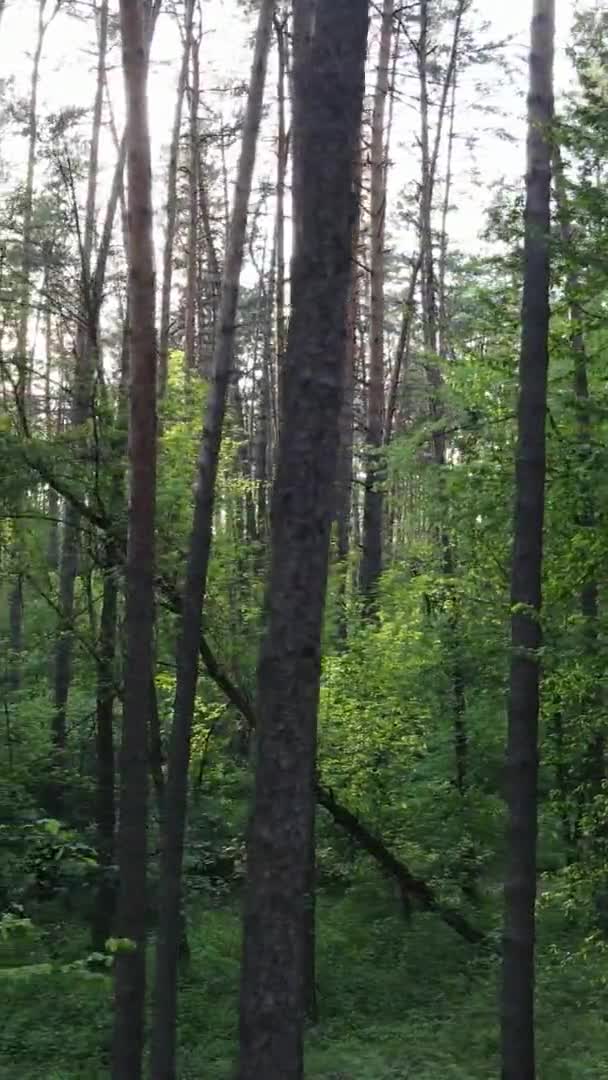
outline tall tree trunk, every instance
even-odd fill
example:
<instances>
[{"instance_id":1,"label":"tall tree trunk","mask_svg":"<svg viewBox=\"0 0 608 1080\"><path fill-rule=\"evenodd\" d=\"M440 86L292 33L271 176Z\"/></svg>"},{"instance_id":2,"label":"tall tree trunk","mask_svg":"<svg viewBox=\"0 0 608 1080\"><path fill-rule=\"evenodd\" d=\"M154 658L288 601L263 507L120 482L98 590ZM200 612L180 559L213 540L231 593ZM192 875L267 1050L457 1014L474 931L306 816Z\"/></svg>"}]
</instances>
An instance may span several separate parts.
<instances>
[{"instance_id":1,"label":"tall tree trunk","mask_svg":"<svg viewBox=\"0 0 608 1080\"><path fill-rule=\"evenodd\" d=\"M403 304L400 332L390 376L388 397L386 411L384 438L385 446L391 442L397 409L399 389L403 375L409 367L410 348L412 327L416 308L415 299L421 264L421 258L420 253L412 262L408 287Z\"/></svg>"},{"instance_id":2,"label":"tall tree trunk","mask_svg":"<svg viewBox=\"0 0 608 1080\"><path fill-rule=\"evenodd\" d=\"M169 750L167 789L167 820L161 860L160 912L157 946L151 1074L154 1080L173 1080L175 1073L175 1038L177 991L177 961L182 860L186 814L191 731L198 672L198 658L203 604L210 554L216 477L230 376L232 372L240 276L244 252L248 211L261 115L275 0L261 0L233 208L223 273L218 330L214 352L213 375L206 407L200 455L176 660L177 664L175 707Z\"/></svg>"},{"instance_id":3,"label":"tall tree trunk","mask_svg":"<svg viewBox=\"0 0 608 1080\"><path fill-rule=\"evenodd\" d=\"M196 370L198 358L196 344L197 320L197 310L199 298L198 280L199 236L199 194L200 154L199 123L198 117L200 90L200 34L191 33L191 76L190 97L189 142L190 157L188 179L188 224L185 323L185 364L186 372L189 376Z\"/></svg>"},{"instance_id":4,"label":"tall tree trunk","mask_svg":"<svg viewBox=\"0 0 608 1080\"><path fill-rule=\"evenodd\" d=\"M88 180L84 227L80 254L81 266L81 310L76 342L76 362L72 390L72 425L78 432L91 413L91 399L97 342L98 315L96 298L93 294L91 268L95 224L99 147L102 119L104 82L108 33L108 0L102 0L99 12L99 33L97 79L88 167ZM66 714L71 677L73 645L74 597L76 577L78 572L80 533L80 514L69 503L66 508L61 550L59 585L59 604L60 612L55 656L53 740L57 753L63 754L66 743Z\"/></svg>"},{"instance_id":5,"label":"tall tree trunk","mask_svg":"<svg viewBox=\"0 0 608 1080\"><path fill-rule=\"evenodd\" d=\"M115 675L114 664L116 645L118 590L118 565L110 544L107 544L104 572L97 669L96 736L96 759L97 773L96 796L97 850L99 872L93 926L93 947L102 950L113 926L116 893L115 884L111 876L114 859L115 803L114 728Z\"/></svg>"},{"instance_id":6,"label":"tall tree trunk","mask_svg":"<svg viewBox=\"0 0 608 1080\"><path fill-rule=\"evenodd\" d=\"M148 781L148 725L152 706L156 471L156 379L155 290L151 161L147 103L148 54L144 10L141 0L121 0L120 7L124 77L127 108L130 361L129 418L129 496L125 618L126 644L122 741L120 757L120 800L117 845L119 880L117 935L132 942L132 947L118 951L115 970L115 1009L112 1070L113 1080L141 1080L144 1027L146 884Z\"/></svg>"},{"instance_id":7,"label":"tall tree trunk","mask_svg":"<svg viewBox=\"0 0 608 1080\"><path fill-rule=\"evenodd\" d=\"M511 591L512 610L509 721L506 776L508 819L501 1016L503 1080L531 1080L535 1079L534 991L539 685L540 680L541 604L545 470L545 425L549 336L551 134L553 99L554 0L533 0L528 106L528 128L522 324L516 470L516 496Z\"/></svg>"},{"instance_id":8,"label":"tall tree trunk","mask_svg":"<svg viewBox=\"0 0 608 1080\"><path fill-rule=\"evenodd\" d=\"M165 233L163 253L163 270L159 340L159 400L164 397L167 385L170 330L171 302L174 248L177 220L177 181L183 105L187 82L189 59L191 52L195 0L186 0L184 42L181 66L178 79L174 117L170 147L167 183L167 200Z\"/></svg>"},{"instance_id":9,"label":"tall tree trunk","mask_svg":"<svg viewBox=\"0 0 608 1080\"><path fill-rule=\"evenodd\" d=\"M579 458L582 474L580 489L580 509L577 515L577 524L591 535L597 524L596 506L589 475L592 440L591 406L588 377L588 360L584 329L584 312L581 300L581 285L574 260L576 239L569 212L564 171L559 144L555 143L552 151L555 194L561 237L569 267L566 283L566 291L569 310L571 348L574 361L573 385L579 446ZM585 652L594 669L592 673L593 687L585 696L583 707L585 713L596 721L601 712L600 673L597 669L599 642L599 592L596 574L588 571L580 591L579 603L583 624ZM605 740L600 724L594 724L596 729L586 749L582 780L582 786L592 797L598 794L605 776Z\"/></svg>"},{"instance_id":10,"label":"tall tree trunk","mask_svg":"<svg viewBox=\"0 0 608 1080\"><path fill-rule=\"evenodd\" d=\"M344 354L343 397L340 418L340 438L338 456L336 487L336 553L338 565L337 628L338 637L341 642L346 641L348 631L346 605L346 597L350 544L353 478L354 420L357 313L359 289L359 271L358 267L361 205L362 161L361 148L359 145L356 155L353 186L353 196L355 208L355 220L353 232L351 267L345 331L346 343Z\"/></svg>"},{"instance_id":11,"label":"tall tree trunk","mask_svg":"<svg viewBox=\"0 0 608 1080\"><path fill-rule=\"evenodd\" d=\"M381 456L384 427L384 288L385 262L386 169L384 120L389 86L389 69L393 28L394 0L384 0L376 84L372 120L371 150L370 241L371 292L370 305L370 355L367 398L366 465L362 554L360 573L360 586L366 608L371 611L375 606L377 588L382 568L384 481L385 468Z\"/></svg>"},{"instance_id":12,"label":"tall tree trunk","mask_svg":"<svg viewBox=\"0 0 608 1080\"><path fill-rule=\"evenodd\" d=\"M276 212L276 369L277 403L273 410L278 420L275 426L275 438L278 437L282 404L282 387L286 339L285 298L285 196L288 155L288 143L286 127L286 82L288 63L288 45L286 29L287 17L282 15L275 19L275 30L277 39L278 63L277 97L278 101L278 122Z\"/></svg>"},{"instance_id":13,"label":"tall tree trunk","mask_svg":"<svg viewBox=\"0 0 608 1080\"><path fill-rule=\"evenodd\" d=\"M36 45L32 63L28 112L28 145L26 174L23 195L23 213L21 279L19 294L19 314L16 339L16 405L20 417L25 423L27 412L27 389L29 381L28 360L28 329L31 305L31 281L33 257L33 212L35 167L38 139L38 99L40 79L40 65L46 32L55 12L46 21L47 0L38 0L38 15ZM12 551L15 570L14 582L9 591L8 603L10 650L10 683L14 692L19 689L21 678L20 672L23 637L23 582L19 567L21 557L17 526L17 536ZM18 501L16 517L22 500Z\"/></svg>"},{"instance_id":14,"label":"tall tree trunk","mask_svg":"<svg viewBox=\"0 0 608 1080\"><path fill-rule=\"evenodd\" d=\"M463 17L470 0L459 0L455 14L451 48L439 103L434 141L431 146L428 82L429 76L429 60L433 51L430 35L430 17L428 0L420 0L420 37L418 47L418 70L420 90L421 146L420 242L420 266L423 336L426 369L430 392L430 411L433 424L433 456L438 469L438 497L439 519L438 534L442 571L447 581L452 583L456 570L456 560L452 537L446 527L446 498L444 468L446 464L446 438L442 395L444 376L438 360L446 359L441 352L443 339L440 313L438 309L438 293L433 236L433 198L443 129L450 91L455 79ZM447 665L450 671L454 742L455 778L459 793L464 794L466 783L468 744L465 717L465 684L459 649L457 599L452 595L448 617ZM450 122L448 153L448 173L451 168L453 129ZM445 269L442 261L439 268L439 282L445 281ZM440 255L444 259L447 252L443 235ZM446 187L449 196L449 182Z\"/></svg>"},{"instance_id":15,"label":"tall tree trunk","mask_svg":"<svg viewBox=\"0 0 608 1080\"><path fill-rule=\"evenodd\" d=\"M296 34L294 44L293 145L294 167L295 250L292 265L292 307L286 355L284 417L281 427L272 510L272 557L268 594L268 627L259 662L257 758L254 805L248 845L240 1019L240 1080L301 1080L305 982L305 931L314 831L317 708L320 676L320 638L326 587L330 528L335 506L335 486L352 238L355 216L352 193L354 165L360 131L368 16L368 0L317 0L312 45ZM293 13L303 22L310 11L310 0L299 0Z\"/></svg>"}]
</instances>

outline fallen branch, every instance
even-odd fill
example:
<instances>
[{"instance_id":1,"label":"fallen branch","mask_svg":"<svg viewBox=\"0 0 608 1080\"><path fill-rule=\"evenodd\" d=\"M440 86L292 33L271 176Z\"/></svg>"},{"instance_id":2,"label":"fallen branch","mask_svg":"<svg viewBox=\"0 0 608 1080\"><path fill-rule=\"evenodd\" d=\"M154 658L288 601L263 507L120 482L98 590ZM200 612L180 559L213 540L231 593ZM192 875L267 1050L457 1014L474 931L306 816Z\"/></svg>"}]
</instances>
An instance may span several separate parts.
<instances>
[{"instance_id":1,"label":"fallen branch","mask_svg":"<svg viewBox=\"0 0 608 1080\"><path fill-rule=\"evenodd\" d=\"M381 838L372 832L355 814L337 801L332 791L317 783L316 788L317 801L332 817L336 824L351 836L363 850L374 859L381 869L396 881L404 901L412 901L424 910L436 913L443 921L468 942L479 945L487 940L486 935L472 924L459 912L442 904L430 886L423 880L412 875L407 866L392 853ZM254 705L249 697L222 668L206 638L202 633L199 645L200 657L206 673L245 720L250 730L255 730L256 720ZM74 500L84 511L83 516L103 531L111 533L118 554L124 557L124 538L116 535L113 522L104 514L94 511L82 504L74 494L62 484L57 485L50 469L45 463L31 459L27 462L52 487L68 501ZM157 579L157 587L166 607L175 614L180 614L181 600L177 587L163 579ZM159 752L153 736L153 749ZM153 725L158 740L157 725Z\"/></svg>"},{"instance_id":2,"label":"fallen branch","mask_svg":"<svg viewBox=\"0 0 608 1080\"><path fill-rule=\"evenodd\" d=\"M374 833L346 807L337 801L332 791L317 784L316 793L319 804L329 812L335 822L371 856L385 872L395 879L404 898L412 901L424 910L434 912L449 926L467 941L477 945L487 940L484 932L475 927L459 912L441 903L430 886L424 880L414 877L405 864L392 853L381 838Z\"/></svg>"}]
</instances>

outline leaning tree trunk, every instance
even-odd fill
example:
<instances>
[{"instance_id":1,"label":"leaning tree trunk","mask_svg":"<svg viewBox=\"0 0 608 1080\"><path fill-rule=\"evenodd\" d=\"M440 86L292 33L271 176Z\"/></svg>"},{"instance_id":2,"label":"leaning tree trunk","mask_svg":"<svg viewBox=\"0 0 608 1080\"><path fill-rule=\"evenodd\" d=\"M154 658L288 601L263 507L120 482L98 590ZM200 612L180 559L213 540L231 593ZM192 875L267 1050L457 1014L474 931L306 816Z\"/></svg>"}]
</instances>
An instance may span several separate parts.
<instances>
[{"instance_id":1,"label":"leaning tree trunk","mask_svg":"<svg viewBox=\"0 0 608 1080\"><path fill-rule=\"evenodd\" d=\"M257 757L254 806L248 846L240 1016L240 1080L301 1080L305 984L305 936L314 825L317 709L320 677L320 639L327 578L330 528L335 504L335 487L352 236L355 215L352 195L353 175L361 118L368 15L368 0L318 0L312 43L294 36L293 152L294 169L295 251L292 266L292 307L286 355L284 404L272 508L272 556L268 595L268 627L259 663ZM305 26L310 0L299 0L295 25Z\"/></svg>"},{"instance_id":2,"label":"leaning tree trunk","mask_svg":"<svg viewBox=\"0 0 608 1080\"><path fill-rule=\"evenodd\" d=\"M147 106L148 55L143 4L138 0L120 0L124 74L127 109L128 185L128 241L130 348L129 429L129 496L125 618L126 644L122 741L120 759L120 797L117 857L119 872L117 935L132 944L117 953L115 968L115 1009L112 1064L112 1080L137 1080L141 1077L144 1027L146 882L148 780L148 723L152 705L156 470L156 376L155 289L150 143Z\"/></svg>"},{"instance_id":3,"label":"leaning tree trunk","mask_svg":"<svg viewBox=\"0 0 608 1080\"><path fill-rule=\"evenodd\" d=\"M545 426L549 335L551 130L553 103L554 0L534 0L531 33L522 322L513 559L511 580L512 634L508 743L506 777L508 820L501 1016L503 1080L535 1080L534 989L538 749L538 730L541 628L540 624L545 472Z\"/></svg>"},{"instance_id":4,"label":"leaning tree trunk","mask_svg":"<svg viewBox=\"0 0 608 1080\"><path fill-rule=\"evenodd\" d=\"M240 275L244 252L248 209L262 109L267 62L275 3L271 0L263 0L260 9L234 201L223 273L217 337L214 351L212 380L205 412L204 429L200 452L196 493L176 658L177 666L175 703L168 762L166 827L162 849L159 922L157 947L151 1070L152 1080L172 1080L175 1075L175 1038L177 995L177 966L181 877L186 811L191 731L198 673L198 658L203 604L211 546L215 485L230 376L232 371Z\"/></svg>"},{"instance_id":5,"label":"leaning tree trunk","mask_svg":"<svg viewBox=\"0 0 608 1080\"><path fill-rule=\"evenodd\" d=\"M384 306L386 177L384 118L389 87L389 69L393 28L394 0L384 0L376 86L372 119L371 152L370 241L371 292L370 303L370 355L368 379L366 441L366 469L363 524L363 541L360 574L360 588L366 608L371 611L375 605L377 589L382 568L384 467L381 456L384 426Z\"/></svg>"}]
</instances>

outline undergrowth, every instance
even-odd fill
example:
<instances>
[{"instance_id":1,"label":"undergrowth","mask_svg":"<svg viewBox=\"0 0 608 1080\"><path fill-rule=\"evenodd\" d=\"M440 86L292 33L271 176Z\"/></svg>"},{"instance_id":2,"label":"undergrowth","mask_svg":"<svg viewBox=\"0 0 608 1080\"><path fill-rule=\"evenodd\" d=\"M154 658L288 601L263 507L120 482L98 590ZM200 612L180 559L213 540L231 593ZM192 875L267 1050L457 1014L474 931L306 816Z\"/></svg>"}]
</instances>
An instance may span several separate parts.
<instances>
[{"instance_id":1,"label":"undergrowth","mask_svg":"<svg viewBox=\"0 0 608 1080\"><path fill-rule=\"evenodd\" d=\"M320 1023L307 1037L306 1080L494 1080L498 1075L498 962L461 941L432 915L417 915L408 927L380 886L354 888L341 897L322 897L319 906L318 975ZM105 1080L109 1075L111 981L107 974L88 971L73 960L87 948L79 930L60 942L54 927L0 942L0 1080ZM608 1074L608 1025L605 951L601 942L576 937L550 907L540 915L538 1039L540 1080L603 1080ZM240 953L238 907L229 905L195 910L191 922L192 967L180 990L180 1080L231 1080L234 1073L236 1017Z\"/></svg>"}]
</instances>

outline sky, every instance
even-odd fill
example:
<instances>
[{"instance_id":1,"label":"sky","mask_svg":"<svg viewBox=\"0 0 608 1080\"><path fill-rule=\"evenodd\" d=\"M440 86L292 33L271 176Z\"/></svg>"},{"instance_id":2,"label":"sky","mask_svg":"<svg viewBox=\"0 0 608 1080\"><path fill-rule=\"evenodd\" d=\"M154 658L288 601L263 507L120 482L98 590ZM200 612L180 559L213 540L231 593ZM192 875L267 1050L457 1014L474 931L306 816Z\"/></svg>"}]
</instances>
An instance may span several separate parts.
<instances>
[{"instance_id":1,"label":"sky","mask_svg":"<svg viewBox=\"0 0 608 1080\"><path fill-rule=\"evenodd\" d=\"M505 53L517 72L512 80L499 79L497 71L487 68L482 74L488 85L482 89L475 85L480 71L462 77L456 125L454 210L450 216L450 233L456 245L467 248L476 246L490 195L489 188L504 175L514 182L523 175L525 164L525 69L528 47L531 0L477 0L477 21L488 20L487 40L509 39ZM90 105L94 89L94 58L91 48L90 23L80 22L60 13L48 31L43 61L42 102L45 109L59 109L69 105ZM216 104L222 100L218 90L224 80L236 77L246 81L249 70L248 24L237 13L235 0L203 0L204 21L202 95ZM150 111L154 161L159 178L164 174L164 155L172 123L180 37L173 21L166 15L159 22L153 48L150 87ZM0 28L0 78L13 76L20 91L27 92L37 11L37 0L10 0ZM395 107L390 198L395 199L401 189L416 177L418 165L417 149L413 154L415 112L405 101ZM565 54L575 0L558 0L556 83L558 94L567 88L571 78ZM114 50L110 80L117 117L122 117L122 86L118 52ZM274 132L266 126L260 158L260 170L272 170L272 144ZM8 149L16 164L22 159L24 140L16 139ZM114 151L107 133L103 155L109 177ZM498 125L511 134L513 142L502 139L491 130ZM502 116L489 116L479 110L492 105ZM269 75L270 89L274 92L273 65ZM226 98L226 109L234 109L234 103Z\"/></svg>"}]
</instances>

